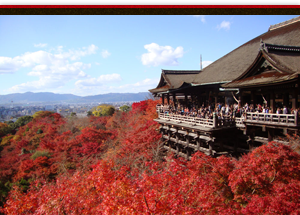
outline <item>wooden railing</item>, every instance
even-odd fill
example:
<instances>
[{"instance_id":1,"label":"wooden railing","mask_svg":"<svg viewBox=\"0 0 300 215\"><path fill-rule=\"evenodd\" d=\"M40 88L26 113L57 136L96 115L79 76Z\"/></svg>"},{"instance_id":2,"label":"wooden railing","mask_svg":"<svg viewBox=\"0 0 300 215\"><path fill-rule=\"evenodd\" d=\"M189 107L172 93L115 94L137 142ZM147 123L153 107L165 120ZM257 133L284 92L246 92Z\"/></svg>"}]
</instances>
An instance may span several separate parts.
<instances>
[{"instance_id":1,"label":"wooden railing","mask_svg":"<svg viewBox=\"0 0 300 215\"><path fill-rule=\"evenodd\" d=\"M227 127L235 126L234 125L235 123L233 118L227 117L226 117L222 119L219 119L215 117L212 119L201 118L195 117L186 116L175 114L171 114L159 113L159 119L162 119L168 121L172 121L178 123L184 123L195 126L200 126L212 128Z\"/></svg>"},{"instance_id":2,"label":"wooden railing","mask_svg":"<svg viewBox=\"0 0 300 215\"><path fill-rule=\"evenodd\" d=\"M230 127L236 126L237 127L245 127L245 123L254 123L266 125L294 126L298 126L298 113L296 112L293 114L275 114L267 113L247 112L244 117L237 117L233 118L228 116L220 119L219 120L216 116L212 119L201 118L181 115L177 114L169 114L167 105L162 110L160 106L157 106L158 115L160 119L163 119L169 121L173 121L177 123L184 123L197 126L202 126L211 128Z\"/></svg>"},{"instance_id":3,"label":"wooden railing","mask_svg":"<svg viewBox=\"0 0 300 215\"><path fill-rule=\"evenodd\" d=\"M298 113L296 112L293 114L279 114L261 113L257 113L247 112L246 114L246 118L243 120L246 122L258 123L263 124L278 125L293 126L297 126L298 124Z\"/></svg>"},{"instance_id":4,"label":"wooden railing","mask_svg":"<svg viewBox=\"0 0 300 215\"><path fill-rule=\"evenodd\" d=\"M235 117L235 123L236 127L239 127L244 128L245 126L244 122L244 118L242 117Z\"/></svg>"},{"instance_id":5,"label":"wooden railing","mask_svg":"<svg viewBox=\"0 0 300 215\"><path fill-rule=\"evenodd\" d=\"M205 119L194 117L184 116L176 114L172 115L161 113L159 115L160 120L161 119L163 119L169 121L173 121L179 123L184 123L192 125L196 125L200 126L209 127L213 128L213 119Z\"/></svg>"}]
</instances>

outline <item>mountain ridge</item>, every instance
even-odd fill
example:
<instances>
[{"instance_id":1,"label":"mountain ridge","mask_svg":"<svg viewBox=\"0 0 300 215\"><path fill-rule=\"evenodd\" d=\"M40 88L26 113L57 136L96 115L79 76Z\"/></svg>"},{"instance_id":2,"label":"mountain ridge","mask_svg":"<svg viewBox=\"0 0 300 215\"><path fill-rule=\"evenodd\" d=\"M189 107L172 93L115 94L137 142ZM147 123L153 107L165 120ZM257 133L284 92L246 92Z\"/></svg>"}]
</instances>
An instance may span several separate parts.
<instances>
[{"instance_id":1,"label":"mountain ridge","mask_svg":"<svg viewBox=\"0 0 300 215\"><path fill-rule=\"evenodd\" d=\"M24 93L16 93L4 95L0 95L0 104L8 104L12 102L15 103L32 103L61 102L79 103L98 102L121 102L138 101L145 100L148 95L149 97L149 92L129 93L113 93L101 94L89 96L79 96L71 94L59 94L48 92L40 92L36 93L32 92L26 92Z\"/></svg>"}]
</instances>

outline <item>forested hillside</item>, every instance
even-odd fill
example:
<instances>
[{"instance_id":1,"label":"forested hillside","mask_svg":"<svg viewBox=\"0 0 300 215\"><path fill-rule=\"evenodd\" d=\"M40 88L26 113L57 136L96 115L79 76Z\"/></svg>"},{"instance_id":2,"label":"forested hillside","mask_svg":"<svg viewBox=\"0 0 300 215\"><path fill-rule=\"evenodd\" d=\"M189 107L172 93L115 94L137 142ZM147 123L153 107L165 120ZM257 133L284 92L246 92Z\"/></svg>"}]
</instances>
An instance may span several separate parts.
<instances>
[{"instance_id":1,"label":"forested hillside","mask_svg":"<svg viewBox=\"0 0 300 215\"><path fill-rule=\"evenodd\" d=\"M163 152L159 125L152 120L156 117L155 106L159 101L148 100L133 104L130 111L115 111L112 116L105 116L82 118L71 117L65 118L58 114L44 111L18 121L11 125L0 123L1 152L0 161L0 213L7 214L192 214L300 214L300 155L287 146L273 142L255 149L250 153L238 159L222 156L218 158L213 158L201 153L196 153L190 162Z\"/></svg>"}]
</instances>

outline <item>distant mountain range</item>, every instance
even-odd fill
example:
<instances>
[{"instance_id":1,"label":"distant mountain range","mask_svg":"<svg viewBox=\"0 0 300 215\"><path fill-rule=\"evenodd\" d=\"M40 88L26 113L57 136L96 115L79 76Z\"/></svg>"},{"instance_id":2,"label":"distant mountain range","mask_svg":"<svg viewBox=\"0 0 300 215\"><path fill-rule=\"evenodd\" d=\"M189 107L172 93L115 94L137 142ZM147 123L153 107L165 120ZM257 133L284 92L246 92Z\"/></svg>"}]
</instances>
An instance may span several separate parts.
<instances>
[{"instance_id":1,"label":"distant mountain range","mask_svg":"<svg viewBox=\"0 0 300 215\"><path fill-rule=\"evenodd\" d=\"M78 96L71 94L58 94L46 92L35 93L29 92L24 93L19 93L4 95L0 95L0 104L8 104L13 101L14 104L19 103L45 103L50 102L48 103L60 102L79 103L102 102L119 102L140 101L145 100L149 96L149 92L131 93L114 93L102 94L91 96Z\"/></svg>"}]
</instances>

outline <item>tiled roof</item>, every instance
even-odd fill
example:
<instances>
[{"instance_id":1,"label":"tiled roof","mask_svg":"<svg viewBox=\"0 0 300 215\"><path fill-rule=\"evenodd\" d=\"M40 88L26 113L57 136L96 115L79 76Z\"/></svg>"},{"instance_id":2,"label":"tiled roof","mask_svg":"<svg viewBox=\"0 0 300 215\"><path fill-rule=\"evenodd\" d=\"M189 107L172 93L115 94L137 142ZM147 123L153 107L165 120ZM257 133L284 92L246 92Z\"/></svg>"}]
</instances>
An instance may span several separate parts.
<instances>
[{"instance_id":1,"label":"tiled roof","mask_svg":"<svg viewBox=\"0 0 300 215\"><path fill-rule=\"evenodd\" d=\"M239 80L233 81L229 83L222 85L223 87L230 88L234 88L249 87L265 85L276 84L274 83L284 82L295 79L298 75L299 74L280 73L274 70L271 72L270 72L253 76Z\"/></svg>"},{"instance_id":2,"label":"tiled roof","mask_svg":"<svg viewBox=\"0 0 300 215\"><path fill-rule=\"evenodd\" d=\"M271 26L269 31L247 42L214 62L202 70L162 70L161 80L156 89L162 91L161 87L168 86L164 88L173 89L181 87L183 83L189 83L193 86L216 83L224 83L233 81L242 76L248 70L252 67L253 63L257 60L259 53L264 53L264 58L271 62L274 67L279 70L288 73L286 78L288 79L293 77L288 75L295 73L300 73L300 17L277 25ZM269 79L264 78L264 81L276 82L284 79L277 78L276 80L269 77ZM262 51L261 42L262 40L265 48ZM252 83L249 78L249 84ZM153 92L153 88L150 92Z\"/></svg>"},{"instance_id":3,"label":"tiled roof","mask_svg":"<svg viewBox=\"0 0 300 215\"><path fill-rule=\"evenodd\" d=\"M283 22L273 25L272 24L269 28L269 31L271 31L284 26L292 24L292 23L300 21L300 16L297 17Z\"/></svg>"},{"instance_id":4,"label":"tiled roof","mask_svg":"<svg viewBox=\"0 0 300 215\"><path fill-rule=\"evenodd\" d=\"M162 70L161 80L160 81L157 87L154 89L148 90L152 93L156 93L168 91L170 89L176 89L182 86L184 82L185 83L192 83L193 80L195 75L199 74L202 71L198 70Z\"/></svg>"},{"instance_id":5,"label":"tiled roof","mask_svg":"<svg viewBox=\"0 0 300 215\"><path fill-rule=\"evenodd\" d=\"M260 50L261 39L268 44L278 44L282 46L280 47L287 46L293 47L294 46L300 46L300 20L291 24L267 32L253 39L246 43L204 68L202 72L195 76L193 82L198 84L214 82L222 82L231 81L235 79L245 72L246 69L250 67L255 60ZM300 62L300 58L298 56L294 56L294 60ZM284 54L280 55L284 58Z\"/></svg>"}]
</instances>

